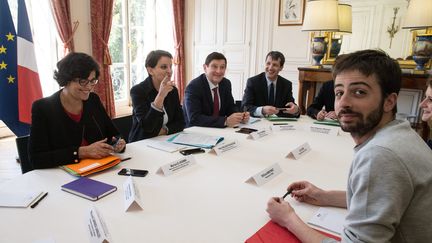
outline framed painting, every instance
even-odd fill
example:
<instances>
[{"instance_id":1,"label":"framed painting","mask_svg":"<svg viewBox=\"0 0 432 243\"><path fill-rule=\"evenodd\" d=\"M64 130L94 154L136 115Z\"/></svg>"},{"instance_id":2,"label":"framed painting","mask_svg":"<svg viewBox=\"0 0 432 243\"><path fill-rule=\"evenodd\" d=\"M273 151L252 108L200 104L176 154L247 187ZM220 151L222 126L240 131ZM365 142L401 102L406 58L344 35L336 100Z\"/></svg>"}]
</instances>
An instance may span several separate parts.
<instances>
[{"instance_id":1,"label":"framed painting","mask_svg":"<svg viewBox=\"0 0 432 243\"><path fill-rule=\"evenodd\" d=\"M279 0L279 26L296 25L302 25L303 23L305 4L305 0Z\"/></svg>"}]
</instances>

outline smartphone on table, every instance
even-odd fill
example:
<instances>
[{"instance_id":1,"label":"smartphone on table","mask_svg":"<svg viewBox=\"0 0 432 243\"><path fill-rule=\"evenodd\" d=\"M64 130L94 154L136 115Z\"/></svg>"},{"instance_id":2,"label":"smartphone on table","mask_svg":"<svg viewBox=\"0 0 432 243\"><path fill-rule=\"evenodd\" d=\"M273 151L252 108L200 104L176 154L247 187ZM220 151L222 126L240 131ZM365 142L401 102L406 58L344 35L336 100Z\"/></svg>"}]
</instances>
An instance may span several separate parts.
<instances>
[{"instance_id":1,"label":"smartphone on table","mask_svg":"<svg viewBox=\"0 0 432 243\"><path fill-rule=\"evenodd\" d=\"M189 155L199 153L204 153L205 151L204 149L200 148L193 148L191 149L185 149L178 151L182 154L185 155Z\"/></svg>"},{"instance_id":2,"label":"smartphone on table","mask_svg":"<svg viewBox=\"0 0 432 243\"><path fill-rule=\"evenodd\" d=\"M238 132L236 133L250 134L250 133L258 131L259 130L251 128L243 127L235 132Z\"/></svg>"},{"instance_id":3,"label":"smartphone on table","mask_svg":"<svg viewBox=\"0 0 432 243\"><path fill-rule=\"evenodd\" d=\"M148 171L146 170L132 169L128 168L124 168L118 172L118 175L132 176L145 177L148 173Z\"/></svg>"}]
</instances>

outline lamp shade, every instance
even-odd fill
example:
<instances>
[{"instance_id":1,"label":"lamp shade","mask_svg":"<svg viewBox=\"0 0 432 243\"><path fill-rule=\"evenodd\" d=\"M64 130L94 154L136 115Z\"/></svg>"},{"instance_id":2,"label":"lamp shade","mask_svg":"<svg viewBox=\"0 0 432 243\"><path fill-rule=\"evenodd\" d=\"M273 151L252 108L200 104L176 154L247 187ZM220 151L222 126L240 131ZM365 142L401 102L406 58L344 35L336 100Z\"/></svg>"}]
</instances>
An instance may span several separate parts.
<instances>
[{"instance_id":1,"label":"lamp shade","mask_svg":"<svg viewBox=\"0 0 432 243\"><path fill-rule=\"evenodd\" d=\"M338 6L338 2L335 0L315 0L313 1L308 1L306 4L305 16L304 21L302 28L302 31L339 31Z\"/></svg>"},{"instance_id":2,"label":"lamp shade","mask_svg":"<svg viewBox=\"0 0 432 243\"><path fill-rule=\"evenodd\" d=\"M408 8L402 28L409 29L415 29L432 27L432 0L411 0L409 4Z\"/></svg>"},{"instance_id":3,"label":"lamp shade","mask_svg":"<svg viewBox=\"0 0 432 243\"><path fill-rule=\"evenodd\" d=\"M352 33L352 6L347 4L338 4L338 10L339 26L339 30L338 32L348 33Z\"/></svg>"}]
</instances>

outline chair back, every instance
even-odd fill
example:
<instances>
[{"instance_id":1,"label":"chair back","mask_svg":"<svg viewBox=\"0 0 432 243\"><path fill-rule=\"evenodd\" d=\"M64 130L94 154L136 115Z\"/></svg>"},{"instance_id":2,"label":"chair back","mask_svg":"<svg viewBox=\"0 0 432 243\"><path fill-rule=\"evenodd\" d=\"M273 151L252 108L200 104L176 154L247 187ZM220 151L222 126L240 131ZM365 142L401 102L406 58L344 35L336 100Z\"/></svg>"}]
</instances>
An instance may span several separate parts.
<instances>
[{"instance_id":1,"label":"chair back","mask_svg":"<svg viewBox=\"0 0 432 243\"><path fill-rule=\"evenodd\" d=\"M132 115L127 115L129 116L120 117L112 119L112 121L113 123L120 133L123 139L128 143L129 132L130 132L132 125Z\"/></svg>"},{"instance_id":2,"label":"chair back","mask_svg":"<svg viewBox=\"0 0 432 243\"><path fill-rule=\"evenodd\" d=\"M21 169L23 174L30 171L34 170L34 168L30 161L28 151L28 147L29 135L25 135L27 136L17 137L16 140L16 144L19 158L20 162Z\"/></svg>"}]
</instances>

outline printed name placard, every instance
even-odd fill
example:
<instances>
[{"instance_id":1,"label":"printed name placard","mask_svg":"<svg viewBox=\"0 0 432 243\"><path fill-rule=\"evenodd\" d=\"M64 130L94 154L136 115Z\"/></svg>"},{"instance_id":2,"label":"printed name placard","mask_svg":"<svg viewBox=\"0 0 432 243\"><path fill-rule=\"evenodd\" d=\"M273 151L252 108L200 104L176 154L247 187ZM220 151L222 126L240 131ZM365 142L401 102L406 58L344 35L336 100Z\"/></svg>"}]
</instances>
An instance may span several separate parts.
<instances>
[{"instance_id":1,"label":"printed name placard","mask_svg":"<svg viewBox=\"0 0 432 243\"><path fill-rule=\"evenodd\" d=\"M326 134L336 136L338 136L339 127L334 127L319 125L314 124L309 126L308 129L310 132Z\"/></svg>"},{"instance_id":2,"label":"printed name placard","mask_svg":"<svg viewBox=\"0 0 432 243\"><path fill-rule=\"evenodd\" d=\"M97 209L95 208L97 207L91 207L88 211L86 219L86 221L89 237L91 243L107 243L112 242L111 238L105 223L101 215Z\"/></svg>"},{"instance_id":3,"label":"printed name placard","mask_svg":"<svg viewBox=\"0 0 432 243\"><path fill-rule=\"evenodd\" d=\"M233 140L235 141L225 142L220 143L214 147L211 151L213 151L219 156L221 154L234 149L238 147L239 145L238 141L237 140Z\"/></svg>"},{"instance_id":4,"label":"printed name placard","mask_svg":"<svg viewBox=\"0 0 432 243\"><path fill-rule=\"evenodd\" d=\"M158 169L157 173L161 173L167 176L177 172L181 170L192 166L196 164L196 160L195 159L192 155L188 155L188 156L172 162L163 166Z\"/></svg>"},{"instance_id":5,"label":"printed name placard","mask_svg":"<svg viewBox=\"0 0 432 243\"><path fill-rule=\"evenodd\" d=\"M269 135L271 134L271 129L269 128L263 128L265 129L261 129L255 132L250 133L248 137L249 138L254 139L252 140L256 140Z\"/></svg>"},{"instance_id":6,"label":"printed name placard","mask_svg":"<svg viewBox=\"0 0 432 243\"><path fill-rule=\"evenodd\" d=\"M141 196L140 192L133 179L130 175L123 184L124 192L125 199L124 210L127 211L130 209L142 210L143 209L143 205L141 200Z\"/></svg>"},{"instance_id":7,"label":"printed name placard","mask_svg":"<svg viewBox=\"0 0 432 243\"><path fill-rule=\"evenodd\" d=\"M282 172L282 170L279 164L277 162L269 167L263 170L246 180L246 183L251 183L260 186L266 183L274 178Z\"/></svg>"},{"instance_id":8,"label":"printed name placard","mask_svg":"<svg viewBox=\"0 0 432 243\"><path fill-rule=\"evenodd\" d=\"M273 124L271 128L273 132L274 131L284 131L293 130L297 130L297 128L294 124L290 124L286 123L288 124L280 124L282 125Z\"/></svg>"},{"instance_id":9,"label":"printed name placard","mask_svg":"<svg viewBox=\"0 0 432 243\"><path fill-rule=\"evenodd\" d=\"M295 159L298 159L310 151L311 151L311 147L310 146L307 142L303 144L291 151L286 157L290 158L291 157Z\"/></svg>"}]
</instances>

